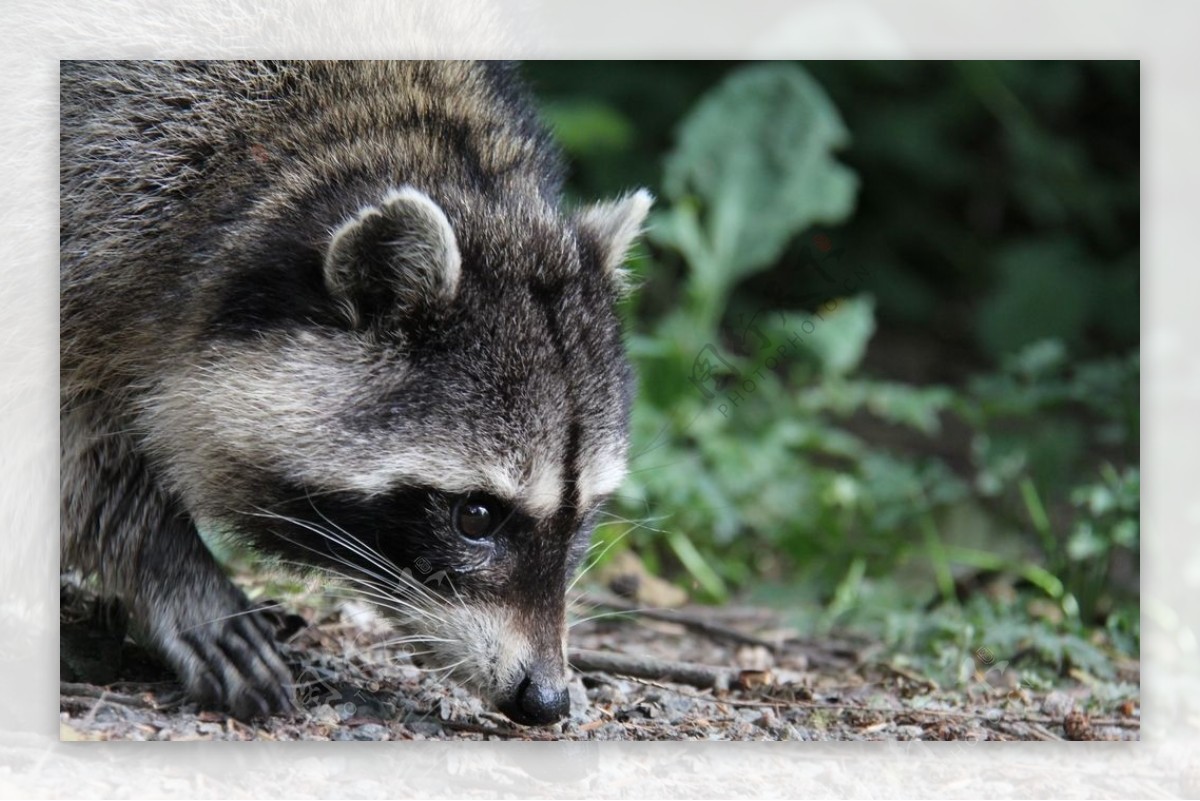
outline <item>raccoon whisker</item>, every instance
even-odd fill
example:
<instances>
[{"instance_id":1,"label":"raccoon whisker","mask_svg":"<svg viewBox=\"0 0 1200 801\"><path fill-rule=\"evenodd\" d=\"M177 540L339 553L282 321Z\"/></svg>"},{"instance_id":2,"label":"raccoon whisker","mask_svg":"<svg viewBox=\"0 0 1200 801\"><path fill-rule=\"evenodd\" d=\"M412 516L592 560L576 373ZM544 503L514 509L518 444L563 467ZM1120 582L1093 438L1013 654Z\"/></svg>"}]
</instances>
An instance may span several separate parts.
<instances>
[{"instance_id":1,"label":"raccoon whisker","mask_svg":"<svg viewBox=\"0 0 1200 801\"><path fill-rule=\"evenodd\" d=\"M373 644L373 647L386 647L405 644L416 643L459 643L459 640L423 635L408 635L408 636L386 640Z\"/></svg>"},{"instance_id":2,"label":"raccoon whisker","mask_svg":"<svg viewBox=\"0 0 1200 801\"><path fill-rule=\"evenodd\" d=\"M642 456L664 446L669 442L669 437L664 437L670 426L670 422L663 424L647 446L629 456L627 461L631 464Z\"/></svg>"},{"instance_id":3,"label":"raccoon whisker","mask_svg":"<svg viewBox=\"0 0 1200 801\"><path fill-rule=\"evenodd\" d=\"M406 593L405 589L412 589L411 585L406 586L403 582L382 581L374 580L356 574L330 569L330 573L348 582L354 586L368 589L391 602L402 603L414 603L418 601L440 606L441 602L434 596ZM352 569L357 569L352 565L348 565Z\"/></svg>"},{"instance_id":4,"label":"raccoon whisker","mask_svg":"<svg viewBox=\"0 0 1200 801\"><path fill-rule=\"evenodd\" d=\"M570 583L567 588L568 593L573 590L577 583L589 572L594 569L607 552L629 534L636 529L636 526L631 526L614 539L595 556L589 563L584 566Z\"/></svg>"},{"instance_id":5,"label":"raccoon whisker","mask_svg":"<svg viewBox=\"0 0 1200 801\"><path fill-rule=\"evenodd\" d=\"M648 445L630 456L627 461L631 463L645 455L668 444L670 438L665 436L671 425L669 422L664 424L654 436ZM704 409L702 409L695 414L680 430L685 431L689 429L701 415Z\"/></svg>"},{"instance_id":6,"label":"raccoon whisker","mask_svg":"<svg viewBox=\"0 0 1200 801\"><path fill-rule=\"evenodd\" d=\"M671 515L663 515L638 519L632 519L628 518L608 512L601 513L606 515L609 522L617 522L630 524L651 531L662 533L665 529L660 529L649 526L648 523L652 523L669 520Z\"/></svg>"},{"instance_id":7,"label":"raccoon whisker","mask_svg":"<svg viewBox=\"0 0 1200 801\"><path fill-rule=\"evenodd\" d=\"M460 680L463 685L470 686L479 686L485 684L481 679L481 668L475 668L473 670Z\"/></svg>"},{"instance_id":8,"label":"raccoon whisker","mask_svg":"<svg viewBox=\"0 0 1200 801\"><path fill-rule=\"evenodd\" d=\"M383 569L389 575L381 576L373 571L365 571L382 582L377 588L384 591L392 587L410 590L409 595L417 597L434 605L440 604L443 599L433 593L413 575L411 570L398 568L395 564L333 522L316 510L322 517L344 535L344 539L326 531L320 532L333 541L344 546ZM361 569L343 559L341 562L352 569ZM451 586L458 594L451 580Z\"/></svg>"},{"instance_id":9,"label":"raccoon whisker","mask_svg":"<svg viewBox=\"0 0 1200 801\"><path fill-rule=\"evenodd\" d=\"M450 664L433 668L422 668L418 666L418 670L437 676L440 673L439 679L444 679L450 676L454 670L468 661L469 657L464 658Z\"/></svg>"},{"instance_id":10,"label":"raccoon whisker","mask_svg":"<svg viewBox=\"0 0 1200 801\"><path fill-rule=\"evenodd\" d=\"M356 577L329 571L334 575L351 584L347 594L339 594L326 587L325 593L332 597L353 600L366 600L374 606L404 615L414 620L421 619L431 620L444 624L448 622L430 609L418 606L398 597L390 595L372 583L362 581Z\"/></svg>"},{"instance_id":11,"label":"raccoon whisker","mask_svg":"<svg viewBox=\"0 0 1200 801\"><path fill-rule=\"evenodd\" d=\"M658 470L686 463L688 460L681 459L671 462L643 467L633 470L628 470L627 475L631 475Z\"/></svg>"},{"instance_id":12,"label":"raccoon whisker","mask_svg":"<svg viewBox=\"0 0 1200 801\"><path fill-rule=\"evenodd\" d=\"M330 569L330 573L348 582L355 588L366 588L372 591L369 594L374 604L386 607L394 611L403 611L398 605L406 606L421 617L428 618L443 623L447 623L446 618L431 611L445 605L445 599L429 593L427 589L409 579L402 577L399 581L382 583ZM429 606L419 606L414 601L418 601ZM363 592L359 589L354 589L355 592ZM405 592L409 590L415 590L418 592Z\"/></svg>"},{"instance_id":13,"label":"raccoon whisker","mask_svg":"<svg viewBox=\"0 0 1200 801\"><path fill-rule=\"evenodd\" d=\"M366 600L373 605L386 608L396 612L410 616L414 619L423 618L446 624L445 618L429 609L411 603L403 598L388 592L390 586L385 586L356 575L344 572L328 566L321 566L318 570L349 584L347 593L335 593L332 587L323 587L323 594L333 597L354 600ZM282 559L281 564L291 565L311 571L314 566ZM353 569L358 567L348 563L344 563ZM297 542L298 547L306 547Z\"/></svg>"},{"instance_id":14,"label":"raccoon whisker","mask_svg":"<svg viewBox=\"0 0 1200 801\"><path fill-rule=\"evenodd\" d=\"M271 604L267 604L210 619L204 620L192 626L179 630L180 634L192 631L210 624L232 619L242 616L252 615L258 612L283 607L283 602L276 602Z\"/></svg>"},{"instance_id":15,"label":"raccoon whisker","mask_svg":"<svg viewBox=\"0 0 1200 801\"><path fill-rule=\"evenodd\" d=\"M567 612L569 616L573 615L578 616L594 612L604 606L598 602L590 602L580 598L575 598L569 602ZM568 624L569 627L575 624Z\"/></svg>"},{"instance_id":16,"label":"raccoon whisker","mask_svg":"<svg viewBox=\"0 0 1200 801\"><path fill-rule=\"evenodd\" d=\"M287 516L270 510L260 509L260 513L248 513L248 516L262 517L281 521L305 529L326 539L354 551L353 546L341 541L334 535L321 527L304 520ZM360 565L356 565L331 551L323 552L288 537L280 532L275 533L287 542L315 554L330 558L352 569L359 570L383 582L389 582L389 577L383 576ZM360 554L369 560L374 565L376 561L364 554Z\"/></svg>"},{"instance_id":17,"label":"raccoon whisker","mask_svg":"<svg viewBox=\"0 0 1200 801\"><path fill-rule=\"evenodd\" d=\"M568 628L600 618L625 614L634 614L644 612L670 611L670 607L658 606L644 606L638 607L615 609L600 613L568 623ZM568 599L568 614L588 613L606 606L602 601L590 601L580 595Z\"/></svg>"},{"instance_id":18,"label":"raccoon whisker","mask_svg":"<svg viewBox=\"0 0 1200 801\"><path fill-rule=\"evenodd\" d=\"M405 573L392 560L388 559L376 549L372 548L332 520L313 504L311 497L306 495L309 504L318 515L327 523L346 538L360 544L363 549L367 550L370 554L360 554L367 558L371 558L373 562L391 574L399 576Z\"/></svg>"},{"instance_id":19,"label":"raccoon whisker","mask_svg":"<svg viewBox=\"0 0 1200 801\"><path fill-rule=\"evenodd\" d=\"M650 611L663 611L665 607L658 606L656 607L642 607L627 609L614 610L600 613L568 623L568 628L573 628L579 625L599 619L620 615L627 615Z\"/></svg>"},{"instance_id":20,"label":"raccoon whisker","mask_svg":"<svg viewBox=\"0 0 1200 801\"><path fill-rule=\"evenodd\" d=\"M337 494L341 490L333 489L321 489L305 488L303 495L287 496L281 498L279 502L285 504L297 502L315 497L320 497Z\"/></svg>"},{"instance_id":21,"label":"raccoon whisker","mask_svg":"<svg viewBox=\"0 0 1200 801\"><path fill-rule=\"evenodd\" d=\"M430 650L418 651L403 651L402 653L410 658L415 657L426 656L431 655L437 652L431 649Z\"/></svg>"},{"instance_id":22,"label":"raccoon whisker","mask_svg":"<svg viewBox=\"0 0 1200 801\"><path fill-rule=\"evenodd\" d=\"M386 611L396 616L393 620L401 624L418 622L425 623L431 622L446 626L450 622L444 617L433 610L437 607L424 607L403 599L389 595L385 592L381 592L367 588L350 586L346 589L349 594L340 595L330 592L330 596L353 600L364 600L375 608Z\"/></svg>"},{"instance_id":23,"label":"raccoon whisker","mask_svg":"<svg viewBox=\"0 0 1200 801\"><path fill-rule=\"evenodd\" d=\"M408 587L415 591L416 595L426 600L437 603L444 603L445 599L441 596L434 593L423 583L418 580L411 570L401 570L397 577L399 582L406 582ZM460 603L462 598L458 596L457 589L447 574L446 579L449 583Z\"/></svg>"},{"instance_id":24,"label":"raccoon whisker","mask_svg":"<svg viewBox=\"0 0 1200 801\"><path fill-rule=\"evenodd\" d=\"M461 608L466 609L467 605L459 592L458 588L451 577L447 576L447 580L458 604Z\"/></svg>"},{"instance_id":25,"label":"raccoon whisker","mask_svg":"<svg viewBox=\"0 0 1200 801\"><path fill-rule=\"evenodd\" d=\"M370 571L363 571L361 566L335 556L334 560L353 571L361 571L373 577L372 578L330 569L329 572L358 586L369 587L391 600L402 601L406 598L422 601L436 607L444 604L444 599L432 593L410 574L402 571L393 577L382 577Z\"/></svg>"},{"instance_id":26,"label":"raccoon whisker","mask_svg":"<svg viewBox=\"0 0 1200 801\"><path fill-rule=\"evenodd\" d=\"M358 592L372 595L380 599L385 599L390 602L403 602L403 599L391 591L393 587L392 583L384 579L376 581L357 574L346 572L323 564L319 569L328 574L336 577L356 587ZM361 567L341 558L334 556L329 556L336 562L354 571L362 570ZM316 553L322 553L310 548L305 549ZM302 544L296 543L299 547L306 548Z\"/></svg>"},{"instance_id":27,"label":"raccoon whisker","mask_svg":"<svg viewBox=\"0 0 1200 801\"><path fill-rule=\"evenodd\" d=\"M643 508L646 515L650 515L652 509L649 501L645 498L635 498L624 494L627 484L613 493L611 497L620 501L627 505L632 505L639 504ZM604 514L615 514L611 511L607 509L601 511ZM671 515L661 515L658 519L665 519Z\"/></svg>"},{"instance_id":28,"label":"raccoon whisker","mask_svg":"<svg viewBox=\"0 0 1200 801\"><path fill-rule=\"evenodd\" d=\"M432 656L441 652L436 648L430 648L419 650L412 649L412 644L369 643L365 645L345 649L344 653L347 659L357 659L374 664L393 664L406 658L411 662L416 658Z\"/></svg>"},{"instance_id":29,"label":"raccoon whisker","mask_svg":"<svg viewBox=\"0 0 1200 801\"><path fill-rule=\"evenodd\" d=\"M381 569L390 576L399 576L399 571L392 563L364 542L339 528L339 535L317 524L297 519L287 518L281 515L280 518L301 526L348 550L361 557L370 564ZM385 576L381 576L371 571L365 571L384 581ZM333 525L328 519L321 515L323 519ZM321 514L314 505L314 511Z\"/></svg>"}]
</instances>

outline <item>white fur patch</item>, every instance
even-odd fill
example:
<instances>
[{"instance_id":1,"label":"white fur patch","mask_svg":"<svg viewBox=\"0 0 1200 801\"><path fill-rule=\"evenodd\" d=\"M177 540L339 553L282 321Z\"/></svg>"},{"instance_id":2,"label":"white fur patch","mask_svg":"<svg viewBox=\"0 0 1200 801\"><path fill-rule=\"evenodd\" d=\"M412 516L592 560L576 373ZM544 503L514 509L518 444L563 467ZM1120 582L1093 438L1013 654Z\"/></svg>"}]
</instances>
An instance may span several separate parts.
<instances>
[{"instance_id":1,"label":"white fur patch","mask_svg":"<svg viewBox=\"0 0 1200 801\"><path fill-rule=\"evenodd\" d=\"M325 279L333 294L340 298L346 317L357 326L361 322L355 303L356 285L363 281L361 265L356 264L370 253L385 252L390 268L374 276L373 280L388 283L402 303L414 304L430 299L448 299L456 293L461 273L461 256L453 229L442 208L426 194L410 186L389 190L378 206L365 206L333 232L325 261Z\"/></svg>"},{"instance_id":2,"label":"white fur patch","mask_svg":"<svg viewBox=\"0 0 1200 801\"><path fill-rule=\"evenodd\" d=\"M211 367L187 365L163 378L163 385L144 409L143 429L150 433L149 445L166 457L174 487L207 495L189 497L193 510L204 510L225 494L221 483L226 477L213 466L247 464L277 473L313 489L378 494L406 485L423 485L454 493L481 491L525 506L534 516L550 517L562 506L565 480L559 448L528 443L507 453L494 453L466 427L444 431L434 428L354 431L341 416L358 405L362 374L372 367L347 340L332 340L304 332L295 335L273 334L255 346L237 345L215 354ZM583 509L616 490L626 472L623 447L603 441L585 448L577 484Z\"/></svg>"},{"instance_id":3,"label":"white fur patch","mask_svg":"<svg viewBox=\"0 0 1200 801\"><path fill-rule=\"evenodd\" d=\"M514 472L498 465L471 464L478 457L469 453L457 453L447 444L438 449L412 448L390 453L386 459L371 460L362 470L342 471L335 475L319 471L308 470L323 486L330 486L332 482L368 494L380 493L405 485L423 485L454 493L485 491L504 499L519 497L520 485Z\"/></svg>"},{"instance_id":4,"label":"white fur patch","mask_svg":"<svg viewBox=\"0 0 1200 801\"><path fill-rule=\"evenodd\" d=\"M430 660L436 668L455 665L452 675L482 693L494 702L498 702L521 680L526 665L537 660L528 637L520 630L511 611L496 605L455 603L439 609L432 615L404 620L405 627L436 639L429 644L434 652Z\"/></svg>"},{"instance_id":5,"label":"white fur patch","mask_svg":"<svg viewBox=\"0 0 1200 801\"><path fill-rule=\"evenodd\" d=\"M561 464L555 460L538 459L534 465L529 478L522 490L521 496L528 509L536 515L545 516L553 515L561 505L563 478Z\"/></svg>"},{"instance_id":6,"label":"white fur patch","mask_svg":"<svg viewBox=\"0 0 1200 801\"><path fill-rule=\"evenodd\" d=\"M624 451L606 447L597 450L591 454L582 467L578 481L581 505L586 508L597 498L611 494L620 486L626 474L627 468Z\"/></svg>"},{"instance_id":7,"label":"white fur patch","mask_svg":"<svg viewBox=\"0 0 1200 801\"><path fill-rule=\"evenodd\" d=\"M603 268L621 284L626 280L622 270L622 265L633 242L639 234L653 203L653 197L646 189L640 189L618 200L592 205L582 210L577 218L580 227L589 230L597 239L603 249Z\"/></svg>"},{"instance_id":8,"label":"white fur patch","mask_svg":"<svg viewBox=\"0 0 1200 801\"><path fill-rule=\"evenodd\" d=\"M378 493L406 484L422 484L451 492L486 491L506 500L520 498L525 476L515 457L503 462L463 449L468 438L451 431L439 438L426 431L419 442L402 430L389 436L377 431L352 433L337 416L356 405L354 397L364 366L346 355L354 349L314 337L295 338L280 336L255 348L233 348L222 354L212 369L190 367L164 377L162 389L143 411L151 447L170 456L176 486L183 488L203 487L220 477L211 475L211 466L235 460L276 471L318 490L353 490L369 494ZM319 404L312 403L315 386L323 395ZM154 432L171 432L157 441Z\"/></svg>"},{"instance_id":9,"label":"white fur patch","mask_svg":"<svg viewBox=\"0 0 1200 801\"><path fill-rule=\"evenodd\" d=\"M455 294L461 273L461 257L455 233L442 208L426 194L410 186L400 188L391 190L384 196L383 206L394 203L409 203L420 207L429 221L433 223L438 233L436 238L443 249L438 256L443 265L442 278L447 296Z\"/></svg>"}]
</instances>

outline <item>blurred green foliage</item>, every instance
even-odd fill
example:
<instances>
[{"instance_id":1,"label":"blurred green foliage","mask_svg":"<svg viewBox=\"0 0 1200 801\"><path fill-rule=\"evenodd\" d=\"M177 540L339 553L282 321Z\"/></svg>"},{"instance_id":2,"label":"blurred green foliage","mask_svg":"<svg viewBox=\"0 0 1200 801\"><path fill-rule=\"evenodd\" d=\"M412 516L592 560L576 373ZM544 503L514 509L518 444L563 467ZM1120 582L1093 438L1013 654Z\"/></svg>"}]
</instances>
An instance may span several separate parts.
<instances>
[{"instance_id":1,"label":"blurred green foliage","mask_svg":"<svg viewBox=\"0 0 1200 801\"><path fill-rule=\"evenodd\" d=\"M936 602L959 608L964 575L1011 575L1020 594L1051 601L1063 614L1063 643L1087 626L1104 626L1136 645L1139 418L1139 75L1137 62L785 63L534 62L525 69L572 163L569 190L580 200L649 186L658 198L646 241L631 263L642 286L625 307L639 380L630 474L613 521L599 527L601 540L632 542L644 559L712 601L749 588L812 602L826 623L842 618L859 600L888 597L879 582L905 587L906 604L884 601L888 614L905 615ZM1090 658L1081 644L1075 662Z\"/></svg>"}]
</instances>

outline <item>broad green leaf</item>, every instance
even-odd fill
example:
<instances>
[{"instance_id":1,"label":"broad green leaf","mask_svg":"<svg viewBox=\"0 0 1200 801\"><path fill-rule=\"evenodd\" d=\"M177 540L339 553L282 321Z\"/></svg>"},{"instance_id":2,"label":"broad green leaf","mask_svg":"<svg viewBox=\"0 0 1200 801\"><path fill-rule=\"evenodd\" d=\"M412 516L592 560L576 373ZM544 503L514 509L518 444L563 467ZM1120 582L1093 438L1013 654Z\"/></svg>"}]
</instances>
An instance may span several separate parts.
<instances>
[{"instance_id":1,"label":"broad green leaf","mask_svg":"<svg viewBox=\"0 0 1200 801\"><path fill-rule=\"evenodd\" d=\"M694 282L693 296L700 298L709 318L719 314L729 287L738 280L777 261L792 236L815 223L833 224L846 218L853 208L857 187L856 175L833 158L833 152L847 143L848 134L832 102L802 68L793 64L771 64L747 68L734 74L702 99L680 127L677 146L666 158L664 192L674 205L655 220L654 233L658 241L678 248L689 260Z\"/></svg>"},{"instance_id":2,"label":"broad green leaf","mask_svg":"<svg viewBox=\"0 0 1200 801\"><path fill-rule=\"evenodd\" d=\"M826 375L844 376L857 367L865 353L867 345L875 330L874 303L869 296L849 298L836 298L826 302L814 313L787 313L778 315L780 326L786 334L786 342L813 354L821 365L821 372Z\"/></svg>"},{"instance_id":3,"label":"broad green leaf","mask_svg":"<svg viewBox=\"0 0 1200 801\"><path fill-rule=\"evenodd\" d=\"M634 127L630 120L610 105L592 100L576 100L568 102L546 103L542 109L543 118L554 132L556 141L569 153L579 156L599 151L620 151L628 148L634 137Z\"/></svg>"}]
</instances>

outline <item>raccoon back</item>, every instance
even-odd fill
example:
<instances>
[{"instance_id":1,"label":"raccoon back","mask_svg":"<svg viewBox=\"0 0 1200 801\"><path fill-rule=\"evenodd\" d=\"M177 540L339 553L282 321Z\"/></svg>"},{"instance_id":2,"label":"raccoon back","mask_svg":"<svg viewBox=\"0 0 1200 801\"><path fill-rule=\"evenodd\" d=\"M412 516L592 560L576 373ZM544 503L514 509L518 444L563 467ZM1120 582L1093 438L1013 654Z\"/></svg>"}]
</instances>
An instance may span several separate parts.
<instances>
[{"instance_id":1,"label":"raccoon back","mask_svg":"<svg viewBox=\"0 0 1200 801\"><path fill-rule=\"evenodd\" d=\"M143 380L161 364L186 357L191 339L241 261L236 254L262 240L289 236L301 246L318 246L336 224L391 185L411 184L436 195L474 193L528 203L531 196L555 204L561 183L559 159L508 65L485 62L63 62L61 70L61 348L63 397L91 390L111 391Z\"/></svg>"}]
</instances>

